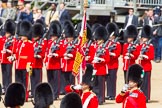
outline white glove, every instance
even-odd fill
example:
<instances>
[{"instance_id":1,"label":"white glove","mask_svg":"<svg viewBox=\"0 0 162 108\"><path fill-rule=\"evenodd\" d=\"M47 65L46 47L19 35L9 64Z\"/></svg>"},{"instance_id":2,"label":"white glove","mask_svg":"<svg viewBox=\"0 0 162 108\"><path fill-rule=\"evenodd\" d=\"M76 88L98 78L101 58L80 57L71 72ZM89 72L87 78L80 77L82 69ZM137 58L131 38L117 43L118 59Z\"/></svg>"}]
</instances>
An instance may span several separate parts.
<instances>
[{"instance_id":1,"label":"white glove","mask_svg":"<svg viewBox=\"0 0 162 108\"><path fill-rule=\"evenodd\" d=\"M96 57L94 57L95 62L96 61L99 61L104 62L106 60L104 58Z\"/></svg>"},{"instance_id":2,"label":"white glove","mask_svg":"<svg viewBox=\"0 0 162 108\"><path fill-rule=\"evenodd\" d=\"M0 52L3 54L6 53L6 49L4 49Z\"/></svg>"},{"instance_id":3,"label":"white glove","mask_svg":"<svg viewBox=\"0 0 162 108\"><path fill-rule=\"evenodd\" d=\"M124 56L124 59L130 59L130 57L126 56Z\"/></svg>"},{"instance_id":4,"label":"white glove","mask_svg":"<svg viewBox=\"0 0 162 108\"><path fill-rule=\"evenodd\" d=\"M41 56L39 55L34 55L35 58L41 58Z\"/></svg>"},{"instance_id":5,"label":"white glove","mask_svg":"<svg viewBox=\"0 0 162 108\"><path fill-rule=\"evenodd\" d=\"M15 58L14 56L10 56L6 59L8 59L8 61L12 62L13 60L14 62Z\"/></svg>"},{"instance_id":6,"label":"white glove","mask_svg":"<svg viewBox=\"0 0 162 108\"><path fill-rule=\"evenodd\" d=\"M125 93L127 91L129 87L129 85L127 84L125 84L122 89L121 92Z\"/></svg>"},{"instance_id":7,"label":"white glove","mask_svg":"<svg viewBox=\"0 0 162 108\"><path fill-rule=\"evenodd\" d=\"M92 63L99 63L99 61L93 60Z\"/></svg>"},{"instance_id":8,"label":"white glove","mask_svg":"<svg viewBox=\"0 0 162 108\"><path fill-rule=\"evenodd\" d=\"M143 58L148 59L148 56L146 55L142 55Z\"/></svg>"},{"instance_id":9,"label":"white glove","mask_svg":"<svg viewBox=\"0 0 162 108\"><path fill-rule=\"evenodd\" d=\"M51 54L55 57L58 57L58 54L56 53Z\"/></svg>"},{"instance_id":10,"label":"white glove","mask_svg":"<svg viewBox=\"0 0 162 108\"><path fill-rule=\"evenodd\" d=\"M71 58L67 57L64 57L65 60L69 60Z\"/></svg>"},{"instance_id":11,"label":"white glove","mask_svg":"<svg viewBox=\"0 0 162 108\"><path fill-rule=\"evenodd\" d=\"M130 53L126 53L126 56L134 57L134 55Z\"/></svg>"},{"instance_id":12,"label":"white glove","mask_svg":"<svg viewBox=\"0 0 162 108\"><path fill-rule=\"evenodd\" d=\"M85 59L87 62L89 60L90 56L86 56Z\"/></svg>"},{"instance_id":13,"label":"white glove","mask_svg":"<svg viewBox=\"0 0 162 108\"><path fill-rule=\"evenodd\" d=\"M80 85L77 85L73 86L73 89L77 90L81 90L82 88L82 86Z\"/></svg>"},{"instance_id":14,"label":"white glove","mask_svg":"<svg viewBox=\"0 0 162 108\"><path fill-rule=\"evenodd\" d=\"M8 49L6 49L7 54L8 53L12 53L12 51Z\"/></svg>"},{"instance_id":15,"label":"white glove","mask_svg":"<svg viewBox=\"0 0 162 108\"><path fill-rule=\"evenodd\" d=\"M73 57L73 54L67 54L68 57Z\"/></svg>"},{"instance_id":16,"label":"white glove","mask_svg":"<svg viewBox=\"0 0 162 108\"><path fill-rule=\"evenodd\" d=\"M116 56L116 54L111 52L110 51L110 56Z\"/></svg>"},{"instance_id":17,"label":"white glove","mask_svg":"<svg viewBox=\"0 0 162 108\"><path fill-rule=\"evenodd\" d=\"M46 56L49 58L53 57L53 55L54 54L50 53Z\"/></svg>"}]
</instances>

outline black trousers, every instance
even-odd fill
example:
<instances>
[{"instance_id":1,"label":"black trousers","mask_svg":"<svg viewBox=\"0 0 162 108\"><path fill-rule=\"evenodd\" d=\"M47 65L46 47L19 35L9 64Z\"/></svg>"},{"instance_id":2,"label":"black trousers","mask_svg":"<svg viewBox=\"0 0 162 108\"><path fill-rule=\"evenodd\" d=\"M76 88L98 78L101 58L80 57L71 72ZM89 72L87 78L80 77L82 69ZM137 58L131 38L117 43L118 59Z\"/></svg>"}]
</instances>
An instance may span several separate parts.
<instances>
[{"instance_id":1,"label":"black trousers","mask_svg":"<svg viewBox=\"0 0 162 108\"><path fill-rule=\"evenodd\" d=\"M4 90L6 90L9 84L12 83L12 64L3 64L2 62L1 66L2 72L2 82Z\"/></svg>"},{"instance_id":2,"label":"black trousers","mask_svg":"<svg viewBox=\"0 0 162 108\"><path fill-rule=\"evenodd\" d=\"M61 70L60 75L60 80L61 78L60 83L60 93L65 93L65 87L66 83L65 85L65 80L63 72Z\"/></svg>"},{"instance_id":3,"label":"black trousers","mask_svg":"<svg viewBox=\"0 0 162 108\"><path fill-rule=\"evenodd\" d=\"M106 78L107 90L107 96L115 97L116 95L116 88L117 74L117 69L109 69L108 71L109 73Z\"/></svg>"},{"instance_id":4,"label":"black trousers","mask_svg":"<svg viewBox=\"0 0 162 108\"><path fill-rule=\"evenodd\" d=\"M59 97L60 85L60 74L61 70L47 70L48 83L50 84L53 90L53 94L54 96L53 95L54 99L55 99Z\"/></svg>"},{"instance_id":5,"label":"black trousers","mask_svg":"<svg viewBox=\"0 0 162 108\"><path fill-rule=\"evenodd\" d=\"M34 92L37 85L42 82L42 69L38 68L36 69L37 68L33 69L32 70L32 75L30 76L31 84L31 94L34 95Z\"/></svg>"},{"instance_id":6,"label":"black trousers","mask_svg":"<svg viewBox=\"0 0 162 108\"><path fill-rule=\"evenodd\" d=\"M101 103L105 102L105 77L107 76L103 75L100 75L102 76L98 76L96 77L97 83L94 87L93 90L96 94L98 98L100 104Z\"/></svg>"},{"instance_id":7,"label":"black trousers","mask_svg":"<svg viewBox=\"0 0 162 108\"><path fill-rule=\"evenodd\" d=\"M73 84L75 84L75 79L73 75L72 76L72 72L63 72L64 77L65 81L65 86Z\"/></svg>"},{"instance_id":8,"label":"black trousers","mask_svg":"<svg viewBox=\"0 0 162 108\"><path fill-rule=\"evenodd\" d=\"M151 72L145 72L144 79L143 77L143 82L141 86L141 89L144 93L146 97L146 99L150 100L151 88Z\"/></svg>"},{"instance_id":9,"label":"black trousers","mask_svg":"<svg viewBox=\"0 0 162 108\"><path fill-rule=\"evenodd\" d=\"M15 74L15 82L18 82L23 84L26 90L27 90L28 85L28 81L29 77L28 76L28 71L27 73L26 69L16 69Z\"/></svg>"}]
</instances>

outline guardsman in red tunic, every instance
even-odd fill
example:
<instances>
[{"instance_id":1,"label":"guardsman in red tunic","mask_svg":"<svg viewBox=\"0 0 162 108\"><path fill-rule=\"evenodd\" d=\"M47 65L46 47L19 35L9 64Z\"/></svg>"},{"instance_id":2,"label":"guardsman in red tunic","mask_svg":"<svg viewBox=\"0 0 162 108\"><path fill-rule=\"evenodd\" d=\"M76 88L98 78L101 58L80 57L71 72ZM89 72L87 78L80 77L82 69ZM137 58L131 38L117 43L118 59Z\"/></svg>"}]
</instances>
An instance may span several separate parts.
<instances>
[{"instance_id":1,"label":"guardsman in red tunic","mask_svg":"<svg viewBox=\"0 0 162 108\"><path fill-rule=\"evenodd\" d=\"M58 96L59 98L60 82L61 65L62 49L62 42L61 38L62 40L61 33L61 25L58 21L55 21L51 22L49 30L50 31L49 36L50 34L50 40L48 40L47 57L46 55L45 62L47 71L47 75L48 83L50 83L53 91L53 94L54 100L57 100Z\"/></svg>"},{"instance_id":2,"label":"guardsman in red tunic","mask_svg":"<svg viewBox=\"0 0 162 108\"><path fill-rule=\"evenodd\" d=\"M105 78L108 73L108 67L107 65L110 59L109 52L107 46L107 32L105 28L106 27L101 26L96 28L95 33L94 35L97 42L95 48L95 54L94 58L92 62L94 66L95 72L96 70L97 81L97 85L95 85L94 90L95 94L96 93L99 100L99 104L102 105L105 100Z\"/></svg>"},{"instance_id":3,"label":"guardsman in red tunic","mask_svg":"<svg viewBox=\"0 0 162 108\"><path fill-rule=\"evenodd\" d=\"M12 55L13 55L13 49L14 39L15 29L16 25L14 21L9 19L10 20L7 20L4 26L5 34L5 36L1 37L0 40L1 43L0 44L1 49L0 50L1 63L2 77L3 89L5 90L2 92L5 92L9 84L12 83L12 67L13 61L8 58Z\"/></svg>"},{"instance_id":4,"label":"guardsman in red tunic","mask_svg":"<svg viewBox=\"0 0 162 108\"><path fill-rule=\"evenodd\" d=\"M35 23L32 28L32 31L33 35L32 33L34 52L34 56L32 64L32 74L30 75L31 83L31 97L33 97L36 85L42 82L42 74L43 60L45 56L46 48L46 39L43 37L44 33L44 29L42 25L38 23Z\"/></svg>"},{"instance_id":5,"label":"guardsman in red tunic","mask_svg":"<svg viewBox=\"0 0 162 108\"><path fill-rule=\"evenodd\" d=\"M139 54L138 47L137 40L135 40L138 34L137 32L137 28L133 25L129 25L131 26L128 26L125 32L125 38L128 40L126 41L128 42L124 43L123 48L123 62L124 78L126 84L127 75L127 73L126 75L128 69L130 65L135 64L135 60L137 59Z\"/></svg>"},{"instance_id":6,"label":"guardsman in red tunic","mask_svg":"<svg viewBox=\"0 0 162 108\"><path fill-rule=\"evenodd\" d=\"M31 39L31 35L32 27L31 23L27 21L22 21L20 24L19 36L21 37L21 41L18 43L16 53L16 63L15 80L17 82L19 82L23 84L26 90L26 101L27 101L29 94L28 95L29 90L28 85L29 76L29 72L32 72L31 65L34 55L34 49L32 41L28 40Z\"/></svg>"},{"instance_id":7,"label":"guardsman in red tunic","mask_svg":"<svg viewBox=\"0 0 162 108\"><path fill-rule=\"evenodd\" d=\"M139 63L143 68L145 73L144 76L143 83L141 87L141 89L144 93L146 95L147 101L147 103L149 99L150 101L150 97L151 83L151 75L152 67L151 60L155 59L154 58L154 47L151 43L152 29L149 25L145 25L143 28L141 36L142 40L141 38L142 42L141 45L138 47L140 48Z\"/></svg>"},{"instance_id":8,"label":"guardsman in red tunic","mask_svg":"<svg viewBox=\"0 0 162 108\"><path fill-rule=\"evenodd\" d=\"M83 79L82 84L78 85L69 85L65 87L65 91L68 92L75 92L79 94L81 96L83 108L98 108L98 100L96 95L94 95L96 94L92 92L92 89L94 85L96 82L95 83L96 79L94 74L93 76L93 66L91 64L87 64L86 66L86 70L84 76L83 74Z\"/></svg>"},{"instance_id":9,"label":"guardsman in red tunic","mask_svg":"<svg viewBox=\"0 0 162 108\"><path fill-rule=\"evenodd\" d=\"M70 21L66 21L64 26L64 30L65 38L63 45L63 53L62 66L63 64L62 71L64 75L65 80L65 84L66 82L65 86L70 84L74 84L74 76L72 75L72 71L75 58L76 54L77 46L76 44L78 41L77 37L76 39L74 39L75 35L75 31L73 26Z\"/></svg>"},{"instance_id":10,"label":"guardsman in red tunic","mask_svg":"<svg viewBox=\"0 0 162 108\"><path fill-rule=\"evenodd\" d=\"M118 59L120 55L121 51L121 46L119 42L118 43L118 38L120 37L116 37L119 35L119 31L118 26L114 23L108 23L106 27L106 28L108 32L108 37L109 35L110 36L113 31L114 33L115 34L110 37L109 38L108 49L109 49L110 59L111 62L108 63L108 74L106 78L107 86L107 97L104 97L109 100L114 100L116 95L116 89L117 73L119 64L117 63L119 62Z\"/></svg>"},{"instance_id":11,"label":"guardsman in red tunic","mask_svg":"<svg viewBox=\"0 0 162 108\"><path fill-rule=\"evenodd\" d=\"M146 98L144 94L140 89L141 83L142 85L142 80L144 72L142 67L141 66L137 64L132 64L134 65L131 65L128 71L129 72L128 75L128 84L125 84L120 94L118 96L117 94L116 101L118 103L123 103L123 104L122 108L146 108Z\"/></svg>"}]
</instances>

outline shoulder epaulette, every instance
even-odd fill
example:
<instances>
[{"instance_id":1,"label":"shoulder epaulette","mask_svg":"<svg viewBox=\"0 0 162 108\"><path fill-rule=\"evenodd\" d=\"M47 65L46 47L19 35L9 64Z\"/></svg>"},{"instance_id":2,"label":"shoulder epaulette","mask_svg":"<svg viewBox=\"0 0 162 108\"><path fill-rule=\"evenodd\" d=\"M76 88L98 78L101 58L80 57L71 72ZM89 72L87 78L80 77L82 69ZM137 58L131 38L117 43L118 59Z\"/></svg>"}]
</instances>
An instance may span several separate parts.
<instances>
[{"instance_id":1,"label":"shoulder epaulette","mask_svg":"<svg viewBox=\"0 0 162 108\"><path fill-rule=\"evenodd\" d=\"M138 94L136 93L130 93L130 96L133 97L137 98L138 96Z\"/></svg>"}]
</instances>

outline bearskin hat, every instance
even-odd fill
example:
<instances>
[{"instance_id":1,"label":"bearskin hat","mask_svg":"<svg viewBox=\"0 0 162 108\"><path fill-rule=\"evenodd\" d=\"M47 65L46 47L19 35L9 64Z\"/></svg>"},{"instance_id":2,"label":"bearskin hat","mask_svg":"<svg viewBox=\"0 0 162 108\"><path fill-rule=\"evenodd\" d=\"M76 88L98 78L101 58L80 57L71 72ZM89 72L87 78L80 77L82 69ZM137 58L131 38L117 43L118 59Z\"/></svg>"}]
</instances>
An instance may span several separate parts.
<instances>
[{"instance_id":1,"label":"bearskin hat","mask_svg":"<svg viewBox=\"0 0 162 108\"><path fill-rule=\"evenodd\" d=\"M84 75L83 76L83 81L81 81L85 84L89 85L91 90L94 85L96 81L95 82L95 78L92 77L94 77L93 74L93 69L94 69L92 65L90 64L86 64L86 70Z\"/></svg>"},{"instance_id":2,"label":"bearskin hat","mask_svg":"<svg viewBox=\"0 0 162 108\"><path fill-rule=\"evenodd\" d=\"M43 24L37 23L35 23L32 28L32 31L33 35L32 33L33 37L40 37L41 38L42 37L44 33L44 29L42 25Z\"/></svg>"},{"instance_id":3,"label":"bearskin hat","mask_svg":"<svg viewBox=\"0 0 162 108\"><path fill-rule=\"evenodd\" d=\"M148 38L150 39L153 35L153 32L151 26L147 25L144 25L143 29L142 30L141 37Z\"/></svg>"},{"instance_id":4,"label":"bearskin hat","mask_svg":"<svg viewBox=\"0 0 162 108\"><path fill-rule=\"evenodd\" d=\"M86 26L87 28L87 39L91 40L92 38L92 31L90 26L87 22ZM82 26L82 23L79 23L77 26L77 31L76 35L79 36Z\"/></svg>"},{"instance_id":5,"label":"bearskin hat","mask_svg":"<svg viewBox=\"0 0 162 108\"><path fill-rule=\"evenodd\" d=\"M53 94L51 86L47 83L42 83L38 85L37 86L35 90L34 98L35 102L35 107L33 108L45 108L51 105L52 103L53 105Z\"/></svg>"},{"instance_id":6,"label":"bearskin hat","mask_svg":"<svg viewBox=\"0 0 162 108\"><path fill-rule=\"evenodd\" d=\"M64 22L64 28L63 28L66 39L68 37L75 37L75 32L73 24L68 20Z\"/></svg>"},{"instance_id":7,"label":"bearskin hat","mask_svg":"<svg viewBox=\"0 0 162 108\"><path fill-rule=\"evenodd\" d=\"M138 88L142 83L142 80L144 72L142 67L138 64L134 64L130 66L128 70L128 81L132 81L137 83L138 84Z\"/></svg>"},{"instance_id":8,"label":"bearskin hat","mask_svg":"<svg viewBox=\"0 0 162 108\"><path fill-rule=\"evenodd\" d=\"M23 106L25 101L25 90L24 86L20 83L13 83L9 85L6 92L5 99L5 106L8 107Z\"/></svg>"},{"instance_id":9,"label":"bearskin hat","mask_svg":"<svg viewBox=\"0 0 162 108\"><path fill-rule=\"evenodd\" d=\"M97 23L96 23L92 25L92 32L94 33L96 28L102 26L101 24Z\"/></svg>"},{"instance_id":10,"label":"bearskin hat","mask_svg":"<svg viewBox=\"0 0 162 108\"><path fill-rule=\"evenodd\" d=\"M15 35L15 31L16 25L14 21L15 20L9 19L5 22L4 28L5 32L7 32L11 34L11 35Z\"/></svg>"},{"instance_id":11,"label":"bearskin hat","mask_svg":"<svg viewBox=\"0 0 162 108\"><path fill-rule=\"evenodd\" d=\"M20 23L19 32L19 36L25 36L29 38L27 39L31 39L32 35L32 26L30 22L28 21L23 21Z\"/></svg>"},{"instance_id":12,"label":"bearskin hat","mask_svg":"<svg viewBox=\"0 0 162 108\"><path fill-rule=\"evenodd\" d=\"M105 42L107 39L107 32L105 28L106 27L100 26L96 28L94 34L95 39L98 40L102 40L102 38Z\"/></svg>"},{"instance_id":13,"label":"bearskin hat","mask_svg":"<svg viewBox=\"0 0 162 108\"><path fill-rule=\"evenodd\" d=\"M63 98L60 105L60 108L82 108L82 103L81 99L79 95L73 92L66 94Z\"/></svg>"},{"instance_id":14,"label":"bearskin hat","mask_svg":"<svg viewBox=\"0 0 162 108\"><path fill-rule=\"evenodd\" d=\"M51 36L55 36L60 37L61 35L61 23L60 25L59 21L55 21L57 20L53 21L50 23L50 31L49 35Z\"/></svg>"},{"instance_id":15,"label":"bearskin hat","mask_svg":"<svg viewBox=\"0 0 162 108\"><path fill-rule=\"evenodd\" d=\"M117 25L115 24L117 23L109 23L106 25L106 29L108 33L108 39L109 37L110 36L112 32L114 32L114 36L119 36L119 29Z\"/></svg>"},{"instance_id":16,"label":"bearskin hat","mask_svg":"<svg viewBox=\"0 0 162 108\"><path fill-rule=\"evenodd\" d=\"M46 26L45 22L41 19L37 19L35 22L35 23L39 23L42 24L43 28L44 28L44 32L46 32L47 29Z\"/></svg>"},{"instance_id":17,"label":"bearskin hat","mask_svg":"<svg viewBox=\"0 0 162 108\"><path fill-rule=\"evenodd\" d=\"M135 39L137 37L138 33L137 29L135 25L129 25L124 33L125 37L128 38L134 38Z\"/></svg>"}]
</instances>

